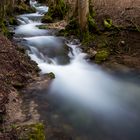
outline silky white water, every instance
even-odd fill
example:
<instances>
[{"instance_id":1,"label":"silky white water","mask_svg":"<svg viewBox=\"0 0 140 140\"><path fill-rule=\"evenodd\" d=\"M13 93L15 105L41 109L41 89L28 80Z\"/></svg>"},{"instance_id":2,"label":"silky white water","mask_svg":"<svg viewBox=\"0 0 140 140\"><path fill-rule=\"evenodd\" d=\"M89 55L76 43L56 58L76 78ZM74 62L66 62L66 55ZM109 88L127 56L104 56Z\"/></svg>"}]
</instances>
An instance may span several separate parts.
<instances>
[{"instance_id":1,"label":"silky white water","mask_svg":"<svg viewBox=\"0 0 140 140\"><path fill-rule=\"evenodd\" d=\"M139 84L134 83L126 80L120 80L113 77L107 73L103 71L100 67L94 64L90 64L87 59L87 54L83 53L80 49L80 43L78 39L67 40L63 37L51 36L49 35L47 30L38 29L37 25L41 25L40 18L48 11L48 7L38 5L36 1L30 4L35 7L37 11L37 13L20 15L18 18L21 25L17 26L15 31L16 35L14 36L22 36L27 48L28 48L28 53L32 60L36 61L38 65L41 70L41 74L52 72L54 73L56 78L52 82L49 89L49 93L52 97L56 95L67 102L69 102L75 106L79 106L84 109L99 115L99 118L102 118L109 122L113 123L118 128L126 128L130 130L139 127L140 121L139 122L140 110L140 89Z\"/></svg>"}]
</instances>

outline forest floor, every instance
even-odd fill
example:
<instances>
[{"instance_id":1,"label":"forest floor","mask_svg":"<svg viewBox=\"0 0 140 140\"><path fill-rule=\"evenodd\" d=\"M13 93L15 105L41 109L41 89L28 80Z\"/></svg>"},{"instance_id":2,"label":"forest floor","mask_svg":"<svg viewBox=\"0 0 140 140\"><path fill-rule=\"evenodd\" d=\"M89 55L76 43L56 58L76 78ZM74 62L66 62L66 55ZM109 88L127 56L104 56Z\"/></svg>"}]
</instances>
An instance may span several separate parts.
<instances>
[{"instance_id":1,"label":"forest floor","mask_svg":"<svg viewBox=\"0 0 140 140\"><path fill-rule=\"evenodd\" d=\"M105 61L102 64L110 67L114 67L114 69L119 69L120 66L120 68L127 67L133 70L140 70L140 19L140 4L139 0L129 1L122 0L116 1L114 4L114 1L108 0L108 2L102 6L100 2L95 2L96 16L95 18L100 29L103 21L108 18L112 20L113 24L113 26L118 28L118 30L114 29L110 30L106 30L99 35L99 39L97 40L96 38L94 43L95 47L92 47L96 49L96 50L101 49L100 46L103 47L105 46L109 49L110 53L110 57ZM102 40L102 45L100 45L101 41L98 41L100 39L101 40ZM103 44L107 44L105 45L103 46Z\"/></svg>"},{"instance_id":2,"label":"forest floor","mask_svg":"<svg viewBox=\"0 0 140 140\"><path fill-rule=\"evenodd\" d=\"M21 131L19 126L23 126L27 131L27 127L24 126L27 125L36 124L35 125L31 127L39 127L39 130L41 125L36 125L39 121L39 116L35 108L36 106L35 102L31 101L29 105L27 106L23 103L22 94L20 94L20 90L24 88L27 90L27 89L31 91L35 88L34 85L38 86L39 85L43 83L45 84L45 87L47 87L49 80L48 76L38 77L39 67L38 69L37 64L28 57L23 48L12 43L12 42L2 35L0 35L0 49L1 47L0 54L0 139L3 140L16 140L18 134L16 126L18 126L18 131ZM23 137L26 135L22 133ZM28 88L25 87L27 86Z\"/></svg>"}]
</instances>

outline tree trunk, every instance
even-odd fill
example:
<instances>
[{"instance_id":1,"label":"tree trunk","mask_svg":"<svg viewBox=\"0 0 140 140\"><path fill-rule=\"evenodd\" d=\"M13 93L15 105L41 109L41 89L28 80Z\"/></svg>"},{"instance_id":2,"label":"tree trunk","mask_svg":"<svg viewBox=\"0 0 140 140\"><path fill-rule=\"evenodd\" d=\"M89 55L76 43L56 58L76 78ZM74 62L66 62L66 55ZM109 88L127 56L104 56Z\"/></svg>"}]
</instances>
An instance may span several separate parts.
<instances>
[{"instance_id":1,"label":"tree trunk","mask_svg":"<svg viewBox=\"0 0 140 140\"><path fill-rule=\"evenodd\" d=\"M89 7L89 0L78 0L78 18L80 27L82 31L86 30L88 26L88 21Z\"/></svg>"}]
</instances>

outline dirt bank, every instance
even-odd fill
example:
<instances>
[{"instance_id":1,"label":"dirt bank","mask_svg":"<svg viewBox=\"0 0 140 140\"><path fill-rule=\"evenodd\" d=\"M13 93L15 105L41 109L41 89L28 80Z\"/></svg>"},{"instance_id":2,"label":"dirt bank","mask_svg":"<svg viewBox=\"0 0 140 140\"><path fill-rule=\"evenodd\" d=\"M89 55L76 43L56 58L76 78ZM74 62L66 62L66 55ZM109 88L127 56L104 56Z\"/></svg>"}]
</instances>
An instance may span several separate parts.
<instances>
[{"instance_id":1,"label":"dirt bank","mask_svg":"<svg viewBox=\"0 0 140 140\"><path fill-rule=\"evenodd\" d=\"M5 37L2 35L0 35L0 49L1 47L0 54L0 139L2 140L13 139L17 139L17 134L14 130L15 125L22 123L27 124L26 117L22 110L23 104L22 99L19 93L22 88L36 80L37 80L38 72L39 70L36 63L34 62L28 57L23 48L18 46L14 44ZM29 109L31 114L36 114L34 110L35 105L36 104L32 102L28 108ZM33 123L36 118L31 118L32 122Z\"/></svg>"},{"instance_id":2,"label":"dirt bank","mask_svg":"<svg viewBox=\"0 0 140 140\"><path fill-rule=\"evenodd\" d=\"M119 0L114 2L114 0L95 0L94 3L94 7L96 15L95 16L95 20L97 24L98 29L101 31L99 35L94 35L93 40L89 47L86 51L90 56L93 56L94 51L99 52L103 50L105 50L109 51L110 55L106 59L101 62L104 66L110 67L116 69L120 69L127 68L127 67L133 70L140 70L140 62L139 64L140 58L140 13L140 1L138 0ZM105 22L106 20L110 20L111 22L111 26L109 27L105 26ZM93 59L91 60L95 60L95 56L91 58Z\"/></svg>"}]
</instances>

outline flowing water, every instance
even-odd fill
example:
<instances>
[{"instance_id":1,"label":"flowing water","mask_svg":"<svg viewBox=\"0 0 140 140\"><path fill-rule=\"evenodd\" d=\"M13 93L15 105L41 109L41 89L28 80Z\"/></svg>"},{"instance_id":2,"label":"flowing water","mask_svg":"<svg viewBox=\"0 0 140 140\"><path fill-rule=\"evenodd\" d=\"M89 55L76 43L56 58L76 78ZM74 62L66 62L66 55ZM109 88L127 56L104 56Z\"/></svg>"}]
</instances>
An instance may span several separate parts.
<instances>
[{"instance_id":1,"label":"flowing water","mask_svg":"<svg viewBox=\"0 0 140 140\"><path fill-rule=\"evenodd\" d=\"M56 78L52 82L48 91L41 91L33 97L39 105L39 111L42 116L41 117L46 124L47 133L48 139L53 140L61 139L66 140L70 139L79 140L140 140L140 88L139 86L140 82L139 78L134 79L134 75L127 74L127 78L122 74L123 78L118 78L103 71L99 66L92 64L88 62L87 55L80 50L80 43L78 39L70 39L68 40L63 37L55 36L52 29L46 30L40 29L36 26L42 25L41 20L42 16L48 11L48 7L40 5L35 1L29 3L36 8L36 13L20 15L17 18L20 25L16 27L15 32L15 40L19 40L19 43L24 46L27 50L28 55L30 56L32 60L36 61L38 65L41 70L41 74L52 72L55 74ZM54 132L56 136L52 136L49 132L49 128Z\"/></svg>"}]
</instances>

